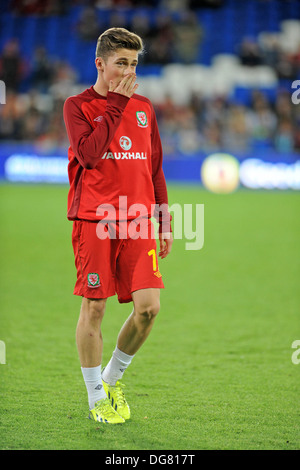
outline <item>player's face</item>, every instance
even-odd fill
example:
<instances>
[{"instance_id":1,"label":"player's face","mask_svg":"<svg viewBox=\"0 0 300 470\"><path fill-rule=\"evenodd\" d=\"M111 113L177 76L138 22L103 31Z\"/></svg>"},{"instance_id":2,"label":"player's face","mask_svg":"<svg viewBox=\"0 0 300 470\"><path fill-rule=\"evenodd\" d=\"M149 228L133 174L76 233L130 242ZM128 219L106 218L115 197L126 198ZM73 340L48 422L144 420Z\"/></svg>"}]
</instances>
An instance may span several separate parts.
<instances>
[{"instance_id":1,"label":"player's face","mask_svg":"<svg viewBox=\"0 0 300 470\"><path fill-rule=\"evenodd\" d=\"M119 84L123 77L130 73L135 73L138 62L138 52L133 50L125 49L118 49L107 58L106 62L100 58L100 69L102 72L102 76L106 86L108 87L111 80L116 87Z\"/></svg>"}]
</instances>

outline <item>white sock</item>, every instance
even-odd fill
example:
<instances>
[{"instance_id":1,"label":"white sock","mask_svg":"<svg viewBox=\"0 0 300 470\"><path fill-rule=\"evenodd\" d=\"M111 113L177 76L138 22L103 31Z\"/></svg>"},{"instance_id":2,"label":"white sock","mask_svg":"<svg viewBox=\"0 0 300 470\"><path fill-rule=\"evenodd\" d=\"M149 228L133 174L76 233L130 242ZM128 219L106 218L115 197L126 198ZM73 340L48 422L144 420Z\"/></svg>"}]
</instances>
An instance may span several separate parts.
<instances>
[{"instance_id":1,"label":"white sock","mask_svg":"<svg viewBox=\"0 0 300 470\"><path fill-rule=\"evenodd\" d=\"M107 383L111 385L115 385L117 381L121 379L125 371L130 364L134 356L129 355L123 352L116 347L111 358L109 362L103 371L102 376L103 380Z\"/></svg>"},{"instance_id":2,"label":"white sock","mask_svg":"<svg viewBox=\"0 0 300 470\"><path fill-rule=\"evenodd\" d=\"M101 365L95 367L85 368L81 368L88 395L89 406L90 410L94 408L96 402L107 397L103 387L101 373Z\"/></svg>"}]
</instances>

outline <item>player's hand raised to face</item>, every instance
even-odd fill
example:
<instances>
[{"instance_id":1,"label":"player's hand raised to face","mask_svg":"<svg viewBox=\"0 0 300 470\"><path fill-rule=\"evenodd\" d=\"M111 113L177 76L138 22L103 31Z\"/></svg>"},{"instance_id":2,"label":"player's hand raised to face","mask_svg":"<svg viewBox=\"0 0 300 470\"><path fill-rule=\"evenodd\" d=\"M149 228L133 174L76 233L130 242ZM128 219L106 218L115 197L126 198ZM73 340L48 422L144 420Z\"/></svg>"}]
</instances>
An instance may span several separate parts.
<instances>
[{"instance_id":1,"label":"player's hand raised to face","mask_svg":"<svg viewBox=\"0 0 300 470\"><path fill-rule=\"evenodd\" d=\"M109 91L121 94L130 98L135 92L139 85L135 83L136 79L136 75L135 73L131 73L126 75L125 75L120 82L116 84L111 80L110 83L109 87Z\"/></svg>"}]
</instances>

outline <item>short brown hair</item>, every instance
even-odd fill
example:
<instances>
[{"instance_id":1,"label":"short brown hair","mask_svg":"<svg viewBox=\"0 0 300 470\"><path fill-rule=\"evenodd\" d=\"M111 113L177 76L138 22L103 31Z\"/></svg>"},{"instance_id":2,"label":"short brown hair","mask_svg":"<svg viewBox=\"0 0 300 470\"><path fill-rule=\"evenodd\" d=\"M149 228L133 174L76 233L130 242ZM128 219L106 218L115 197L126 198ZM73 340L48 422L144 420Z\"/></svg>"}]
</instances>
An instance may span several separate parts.
<instances>
[{"instance_id":1,"label":"short brown hair","mask_svg":"<svg viewBox=\"0 0 300 470\"><path fill-rule=\"evenodd\" d=\"M97 41L96 54L96 58L101 57L106 61L109 55L119 49L123 48L138 51L139 54L143 52L144 48L143 42L141 38L136 34L127 30L128 29L115 27L107 30L99 36Z\"/></svg>"}]
</instances>

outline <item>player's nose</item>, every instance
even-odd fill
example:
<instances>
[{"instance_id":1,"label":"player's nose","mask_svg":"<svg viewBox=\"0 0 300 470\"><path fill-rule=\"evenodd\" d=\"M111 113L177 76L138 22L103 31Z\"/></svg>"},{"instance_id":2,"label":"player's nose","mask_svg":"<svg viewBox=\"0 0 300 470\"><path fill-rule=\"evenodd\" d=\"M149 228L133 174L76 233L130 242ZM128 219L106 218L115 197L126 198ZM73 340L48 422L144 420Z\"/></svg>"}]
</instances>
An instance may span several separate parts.
<instances>
[{"instance_id":1,"label":"player's nose","mask_svg":"<svg viewBox=\"0 0 300 470\"><path fill-rule=\"evenodd\" d=\"M124 71L124 76L129 75L127 74L135 73L135 67L131 65L128 65Z\"/></svg>"}]
</instances>

